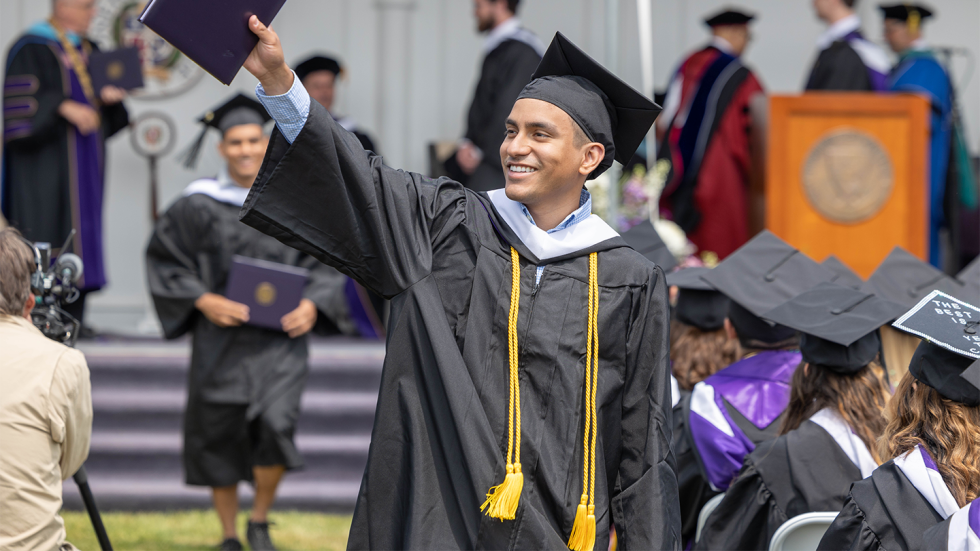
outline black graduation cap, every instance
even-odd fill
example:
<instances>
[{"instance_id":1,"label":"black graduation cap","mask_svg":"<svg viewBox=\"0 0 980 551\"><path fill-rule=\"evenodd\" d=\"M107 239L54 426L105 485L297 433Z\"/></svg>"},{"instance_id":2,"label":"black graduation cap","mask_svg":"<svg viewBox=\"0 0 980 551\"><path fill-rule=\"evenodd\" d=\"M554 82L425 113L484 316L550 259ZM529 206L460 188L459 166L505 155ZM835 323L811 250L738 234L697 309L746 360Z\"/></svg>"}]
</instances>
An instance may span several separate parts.
<instances>
[{"instance_id":1,"label":"black graduation cap","mask_svg":"<svg viewBox=\"0 0 980 551\"><path fill-rule=\"evenodd\" d=\"M875 294L882 298L897 302L911 308L934 289L955 293L962 287L941 271L926 263L900 247L896 246L876 269L866 282L861 286L861 290Z\"/></svg>"},{"instance_id":2,"label":"black graduation cap","mask_svg":"<svg viewBox=\"0 0 980 551\"><path fill-rule=\"evenodd\" d=\"M962 297L972 304L980 304L980 255L970 263L970 264L957 274L956 279L963 284Z\"/></svg>"},{"instance_id":3,"label":"black graduation cap","mask_svg":"<svg viewBox=\"0 0 980 551\"><path fill-rule=\"evenodd\" d=\"M204 139L209 128L217 129L223 134L232 127L247 124L254 124L263 125L272 119L261 103L240 93L218 106L208 111L197 121L204 126L196 141L183 153L185 167L192 168L196 165Z\"/></svg>"},{"instance_id":4,"label":"black graduation cap","mask_svg":"<svg viewBox=\"0 0 980 551\"><path fill-rule=\"evenodd\" d=\"M305 60L297 65L294 70L297 76L301 81L312 72L324 70L332 72L335 76L344 73L339 61L331 57L323 55L315 55Z\"/></svg>"},{"instance_id":5,"label":"black graduation cap","mask_svg":"<svg viewBox=\"0 0 980 551\"><path fill-rule=\"evenodd\" d=\"M975 365L980 356L980 308L935 289L893 324L895 328L914 334L924 339L917 348L909 366L909 372L919 381L935 389L945 398L972 406L980 405L980 381L968 378L980 370ZM962 384L965 377L971 385Z\"/></svg>"},{"instance_id":6,"label":"black graduation cap","mask_svg":"<svg viewBox=\"0 0 980 551\"><path fill-rule=\"evenodd\" d=\"M667 273L679 264L649 220L645 220L621 235L628 245L652 262L658 265Z\"/></svg>"},{"instance_id":7,"label":"black graduation cap","mask_svg":"<svg viewBox=\"0 0 980 551\"><path fill-rule=\"evenodd\" d=\"M669 287L677 286L680 290L674 312L676 319L681 322L695 327L702 331L714 331L722 328L728 313L730 300L707 283L701 276L712 269L704 267L692 267L679 270L668 274L666 279Z\"/></svg>"},{"instance_id":8,"label":"black graduation cap","mask_svg":"<svg viewBox=\"0 0 980 551\"><path fill-rule=\"evenodd\" d=\"M607 70L559 32L555 36L534 73L531 81L517 98L537 99L551 103L566 112L581 128L591 141L603 144L607 155L588 179L594 179L610 167L614 159L625 165L630 160L661 111L661 107Z\"/></svg>"},{"instance_id":9,"label":"black graduation cap","mask_svg":"<svg viewBox=\"0 0 980 551\"><path fill-rule=\"evenodd\" d=\"M858 289L863 285L864 280L834 255L831 255L820 264L831 270L835 275L831 282L854 289Z\"/></svg>"},{"instance_id":10,"label":"black graduation cap","mask_svg":"<svg viewBox=\"0 0 980 551\"><path fill-rule=\"evenodd\" d=\"M755 18L755 14L750 14L735 8L727 8L704 19L704 23L710 27L725 25L730 25L747 24Z\"/></svg>"},{"instance_id":11,"label":"black graduation cap","mask_svg":"<svg viewBox=\"0 0 980 551\"><path fill-rule=\"evenodd\" d=\"M805 361L844 374L855 373L869 364L879 354L880 340L877 331L880 327L894 320L906 310L903 305L879 298L873 294L860 291L830 282L825 282L807 290L765 314L765 318L801 332L800 349Z\"/></svg>"},{"instance_id":12,"label":"black graduation cap","mask_svg":"<svg viewBox=\"0 0 980 551\"><path fill-rule=\"evenodd\" d=\"M917 17L919 21L924 20L934 15L932 10L920 4L902 3L903 4L883 5L879 5L879 9L882 11L884 19L891 19L905 22L912 18Z\"/></svg>"}]
</instances>

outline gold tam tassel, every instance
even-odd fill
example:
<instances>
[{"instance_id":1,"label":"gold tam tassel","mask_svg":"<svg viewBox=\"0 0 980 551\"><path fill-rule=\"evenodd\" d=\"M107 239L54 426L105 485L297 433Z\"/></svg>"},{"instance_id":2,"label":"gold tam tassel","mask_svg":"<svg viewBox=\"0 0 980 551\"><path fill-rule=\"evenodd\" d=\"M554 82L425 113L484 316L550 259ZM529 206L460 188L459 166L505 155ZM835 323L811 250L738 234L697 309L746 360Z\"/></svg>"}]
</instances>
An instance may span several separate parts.
<instances>
[{"instance_id":1,"label":"gold tam tassel","mask_svg":"<svg viewBox=\"0 0 980 551\"><path fill-rule=\"evenodd\" d=\"M502 520L511 520L515 518L523 486L523 476L520 463L521 413L518 368L517 323L520 293L520 260L517 252L512 246L511 250L512 264L512 288L508 327L509 355L509 388L507 473L503 482L489 490L486 500L481 507L481 511L485 511L488 516Z\"/></svg>"}]
</instances>

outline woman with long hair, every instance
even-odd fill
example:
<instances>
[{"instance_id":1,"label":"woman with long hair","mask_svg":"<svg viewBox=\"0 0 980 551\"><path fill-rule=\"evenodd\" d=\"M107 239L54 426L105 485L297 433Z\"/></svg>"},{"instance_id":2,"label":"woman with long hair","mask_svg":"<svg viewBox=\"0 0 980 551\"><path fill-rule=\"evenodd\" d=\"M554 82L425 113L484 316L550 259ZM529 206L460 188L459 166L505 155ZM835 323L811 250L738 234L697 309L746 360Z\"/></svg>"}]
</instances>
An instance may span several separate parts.
<instances>
[{"instance_id":1,"label":"woman with long hair","mask_svg":"<svg viewBox=\"0 0 980 551\"><path fill-rule=\"evenodd\" d=\"M878 327L896 318L905 308L866 293L829 283L824 283L794 298L765 315L767 319L801 331L800 346L802 361L792 377L789 402L777 438L761 444L746 457L741 470L719 505L709 517L695 549L767 549L774 533L788 518L809 512L841 510L851 483L869 475L880 464L874 441L886 426L882 411L889 394L878 358L880 346Z\"/></svg>"},{"instance_id":2,"label":"woman with long hair","mask_svg":"<svg viewBox=\"0 0 980 551\"><path fill-rule=\"evenodd\" d=\"M949 518L980 495L980 367L974 365L980 357L980 341L977 337L980 310L935 291L895 324L926 338L917 348L909 368L886 409L887 424L878 442L878 454L887 461L868 478L855 483L840 513L820 543L819 549L867 549L910 550L927 548L923 534L931 527Z\"/></svg>"}]
</instances>

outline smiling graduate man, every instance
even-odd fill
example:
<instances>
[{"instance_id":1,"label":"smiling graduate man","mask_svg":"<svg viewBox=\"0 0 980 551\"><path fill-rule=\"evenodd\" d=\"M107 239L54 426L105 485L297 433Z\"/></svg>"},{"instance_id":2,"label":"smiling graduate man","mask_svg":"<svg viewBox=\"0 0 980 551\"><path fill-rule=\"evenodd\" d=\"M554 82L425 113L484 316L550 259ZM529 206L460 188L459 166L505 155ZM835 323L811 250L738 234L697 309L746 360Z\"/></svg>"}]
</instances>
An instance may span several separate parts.
<instances>
[{"instance_id":1,"label":"smiling graduate man","mask_svg":"<svg viewBox=\"0 0 980 551\"><path fill-rule=\"evenodd\" d=\"M668 305L664 271L627 246L618 234L593 214L584 183L607 169L615 158L628 160L655 119L660 108L608 72L559 34L509 115L500 156L506 175L506 189L478 194L449 179L435 180L387 167L311 100L285 63L278 36L253 17L249 25L261 40L245 65L260 81L256 94L278 122L264 165L243 208L241 220L341 270L391 302L387 351L368 462L358 497L349 542L350 549L607 549L610 524L615 523L622 549L679 549L679 513L674 460L670 450L671 408L668 364Z\"/></svg>"}]
</instances>

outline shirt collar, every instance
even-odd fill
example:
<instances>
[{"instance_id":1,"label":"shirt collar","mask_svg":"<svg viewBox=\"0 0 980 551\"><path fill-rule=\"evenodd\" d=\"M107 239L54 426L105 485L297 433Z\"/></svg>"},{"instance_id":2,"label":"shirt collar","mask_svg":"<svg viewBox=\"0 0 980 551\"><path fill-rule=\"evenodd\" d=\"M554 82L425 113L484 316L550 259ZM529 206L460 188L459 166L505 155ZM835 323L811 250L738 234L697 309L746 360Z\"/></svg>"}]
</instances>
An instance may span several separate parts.
<instances>
[{"instance_id":1,"label":"shirt collar","mask_svg":"<svg viewBox=\"0 0 980 551\"><path fill-rule=\"evenodd\" d=\"M711 41L710 45L716 48L724 53L737 57L737 55L734 50L730 42L723 38L719 36L714 36Z\"/></svg>"},{"instance_id":2,"label":"shirt collar","mask_svg":"<svg viewBox=\"0 0 980 551\"><path fill-rule=\"evenodd\" d=\"M515 16L499 24L489 32L484 42L484 52L488 54L503 42L516 34L521 28L521 21Z\"/></svg>"},{"instance_id":3,"label":"shirt collar","mask_svg":"<svg viewBox=\"0 0 980 551\"><path fill-rule=\"evenodd\" d=\"M546 233L552 233L563 230L584 220L591 216L591 208L592 202L590 193L583 188L580 195L580 207L567 216L564 220L551 230L547 230ZM532 225L536 225L531 214L522 202L520 206L523 213L528 220Z\"/></svg>"},{"instance_id":4,"label":"shirt collar","mask_svg":"<svg viewBox=\"0 0 980 551\"><path fill-rule=\"evenodd\" d=\"M821 35L818 39L817 44L820 50L826 49L834 42L842 39L849 34L860 29L861 23L860 17L855 13L836 22L828 27Z\"/></svg>"}]
</instances>

